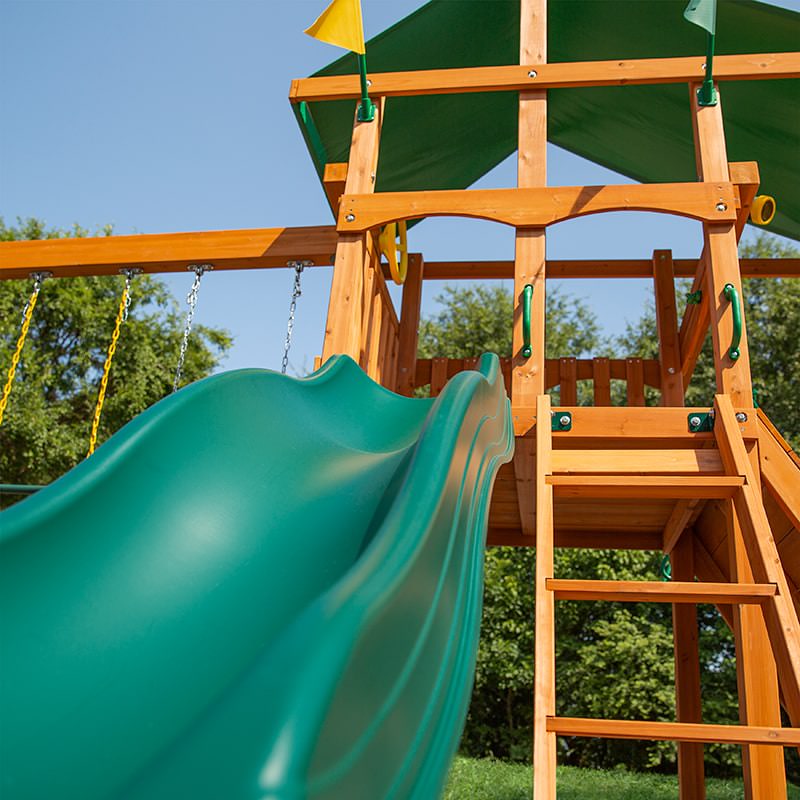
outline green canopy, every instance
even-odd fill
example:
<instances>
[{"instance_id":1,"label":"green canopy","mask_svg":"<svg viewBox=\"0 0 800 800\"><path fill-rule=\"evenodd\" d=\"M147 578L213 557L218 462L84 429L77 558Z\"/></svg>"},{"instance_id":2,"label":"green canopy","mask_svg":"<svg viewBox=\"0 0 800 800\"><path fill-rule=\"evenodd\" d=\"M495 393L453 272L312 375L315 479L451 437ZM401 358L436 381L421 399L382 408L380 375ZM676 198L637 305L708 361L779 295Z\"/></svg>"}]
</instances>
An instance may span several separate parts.
<instances>
[{"instance_id":1,"label":"green canopy","mask_svg":"<svg viewBox=\"0 0 800 800\"><path fill-rule=\"evenodd\" d=\"M549 90L548 139L555 144L641 182L694 181L696 177L688 92L685 84ZM514 91L388 99L377 180L377 191L466 188L517 149L517 95ZM367 43L368 68L373 72L518 64L519 0L433 0ZM703 55L705 50L705 33L684 20L685 0L549 0L549 60L557 62ZM768 230L800 240L800 81L785 80L724 82L721 87L729 160L759 162L762 192L776 197L778 211ZM720 0L716 34L717 54L784 52L799 49L800 14L751 0ZM297 114L308 146L320 175L326 163L347 161L354 105L352 101L313 102ZM315 74L332 75L358 72L355 56L349 53Z\"/></svg>"}]
</instances>

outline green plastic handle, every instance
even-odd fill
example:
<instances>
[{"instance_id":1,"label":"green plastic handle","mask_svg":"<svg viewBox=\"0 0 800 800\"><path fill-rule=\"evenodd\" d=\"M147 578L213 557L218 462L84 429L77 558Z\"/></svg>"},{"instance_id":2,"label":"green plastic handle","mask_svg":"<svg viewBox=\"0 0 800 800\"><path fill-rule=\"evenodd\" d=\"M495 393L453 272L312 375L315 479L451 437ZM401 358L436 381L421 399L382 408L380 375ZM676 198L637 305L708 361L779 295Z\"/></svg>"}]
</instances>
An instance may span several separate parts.
<instances>
[{"instance_id":1,"label":"green plastic handle","mask_svg":"<svg viewBox=\"0 0 800 800\"><path fill-rule=\"evenodd\" d=\"M531 311L533 292L533 286L530 284L526 284L523 289L522 297L523 307L523 341L522 356L529 359L532 354L531 341Z\"/></svg>"},{"instance_id":2,"label":"green plastic handle","mask_svg":"<svg viewBox=\"0 0 800 800\"><path fill-rule=\"evenodd\" d=\"M737 360L740 356L740 351L739 347L742 333L742 320L741 305L739 295L734 285L728 282L723 289L723 295L732 303L733 327L732 340L728 354L731 360Z\"/></svg>"}]
</instances>

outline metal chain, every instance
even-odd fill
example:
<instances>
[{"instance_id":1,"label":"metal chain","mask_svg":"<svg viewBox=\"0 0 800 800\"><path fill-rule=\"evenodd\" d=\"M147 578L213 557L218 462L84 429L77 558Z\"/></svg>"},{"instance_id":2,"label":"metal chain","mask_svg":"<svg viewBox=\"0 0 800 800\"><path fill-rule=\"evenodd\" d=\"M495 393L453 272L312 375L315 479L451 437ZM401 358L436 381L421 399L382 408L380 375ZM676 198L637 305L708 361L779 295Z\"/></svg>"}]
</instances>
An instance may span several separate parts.
<instances>
[{"instance_id":1,"label":"metal chain","mask_svg":"<svg viewBox=\"0 0 800 800\"><path fill-rule=\"evenodd\" d=\"M203 274L213 269L213 265L209 264L202 264L198 265L192 265L187 268L194 272L195 276L189 292L187 295L187 303L189 307L187 314L176 371L173 384L173 393L178 390L184 366L190 334L192 329L193 319L198 299L200 284Z\"/></svg>"},{"instance_id":2,"label":"metal chain","mask_svg":"<svg viewBox=\"0 0 800 800\"><path fill-rule=\"evenodd\" d=\"M95 450L100 420L105 398L112 360L115 354L122 324L127 321L131 302L131 287L133 278L143 271L139 268L128 268L119 270L125 277L125 283L119 306L114 328L104 364L99 391L91 428L89 445L87 457L92 455Z\"/></svg>"},{"instance_id":3,"label":"metal chain","mask_svg":"<svg viewBox=\"0 0 800 800\"><path fill-rule=\"evenodd\" d=\"M53 274L49 272L35 272L30 274L34 281L33 289L22 311L21 328L4 387L0 396L0 424L1 424L12 388L17 368L30 325L33 313L43 281Z\"/></svg>"},{"instance_id":4,"label":"metal chain","mask_svg":"<svg viewBox=\"0 0 800 800\"><path fill-rule=\"evenodd\" d=\"M297 300L302 295L301 286L301 274L306 266L310 266L312 262L308 261L289 261L286 265L294 268L295 272L292 294L289 310L289 314L287 326L287 332L284 345L284 352L282 362L281 373L286 374L288 366L288 358L291 345L294 325Z\"/></svg>"}]
</instances>

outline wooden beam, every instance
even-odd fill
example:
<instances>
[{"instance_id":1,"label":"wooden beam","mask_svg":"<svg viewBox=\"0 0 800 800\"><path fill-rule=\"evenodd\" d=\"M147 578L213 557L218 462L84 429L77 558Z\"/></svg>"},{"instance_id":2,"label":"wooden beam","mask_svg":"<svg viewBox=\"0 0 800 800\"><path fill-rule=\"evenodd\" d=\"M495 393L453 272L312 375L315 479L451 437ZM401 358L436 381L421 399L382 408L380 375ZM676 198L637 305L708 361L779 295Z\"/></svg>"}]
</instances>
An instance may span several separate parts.
<instances>
[{"instance_id":1,"label":"wooden beam","mask_svg":"<svg viewBox=\"0 0 800 800\"><path fill-rule=\"evenodd\" d=\"M184 272L192 265L212 263L215 270L287 267L289 261L309 261L311 266L330 265L338 238L334 226L310 226L306 227L216 231L19 241L0 243L0 279L27 279L32 271L45 270L53 273L53 277L77 277L119 274L121 268L139 267L146 273Z\"/></svg>"},{"instance_id":2,"label":"wooden beam","mask_svg":"<svg viewBox=\"0 0 800 800\"><path fill-rule=\"evenodd\" d=\"M644 475L654 474L663 475L722 475L724 470L718 451L710 449L681 448L677 449L570 449L554 450L551 461L553 474L621 474Z\"/></svg>"},{"instance_id":3,"label":"wooden beam","mask_svg":"<svg viewBox=\"0 0 800 800\"><path fill-rule=\"evenodd\" d=\"M413 394L415 383L418 337L421 307L422 285L424 274L424 264L421 254L409 254L408 271L402 292L401 314L399 326L398 380L397 389L399 393L409 396Z\"/></svg>"},{"instance_id":4,"label":"wooden beam","mask_svg":"<svg viewBox=\"0 0 800 800\"><path fill-rule=\"evenodd\" d=\"M699 651L699 638L696 605L675 602L672 607L677 721L681 723L702 723L702 710ZM678 742L678 753L679 793L680 800L705 800L704 761L703 745L699 743ZM693 535L687 534L680 539L671 556L672 581L702 587L707 590L714 584L695 584ZM744 587L719 582L719 588L741 591ZM776 587L769 585L773 593Z\"/></svg>"},{"instance_id":5,"label":"wooden beam","mask_svg":"<svg viewBox=\"0 0 800 800\"><path fill-rule=\"evenodd\" d=\"M688 433L688 415L707 412L709 408L677 408L655 407L636 408L618 407L560 407L554 409L555 413L568 411L572 418L572 429L567 432L553 432L555 443L570 442L572 447L583 447L582 441L604 439L607 447L617 447L608 440L618 439L627 443L626 447L635 446L636 440L657 441L672 440L685 443L694 442L692 446L697 447L703 442L713 441L714 437L712 433ZM746 438L757 438L757 427L751 411L748 419L740 425Z\"/></svg>"},{"instance_id":6,"label":"wooden beam","mask_svg":"<svg viewBox=\"0 0 800 800\"><path fill-rule=\"evenodd\" d=\"M759 409L758 416L759 450L761 475L767 489L795 528L800 529L800 465L793 458L794 454L774 427L763 412Z\"/></svg>"},{"instance_id":7,"label":"wooden beam","mask_svg":"<svg viewBox=\"0 0 800 800\"><path fill-rule=\"evenodd\" d=\"M776 593L775 584L700 583L693 581L629 581L549 579L546 584L558 600L569 600L623 602L695 603L759 604Z\"/></svg>"},{"instance_id":8,"label":"wooden beam","mask_svg":"<svg viewBox=\"0 0 800 800\"><path fill-rule=\"evenodd\" d=\"M535 623L534 718L533 740L534 786L534 800L554 800L556 777L556 736L547 728L547 720L555 714L555 603L553 594L547 589L546 582L554 576L553 493L553 489L546 479L551 473L552 436L549 423L550 415L550 397L543 393L537 399L537 419L541 421L536 426L536 510Z\"/></svg>"},{"instance_id":9,"label":"wooden beam","mask_svg":"<svg viewBox=\"0 0 800 800\"><path fill-rule=\"evenodd\" d=\"M627 184L622 185L463 190L388 192L365 194L348 192L341 200L337 228L340 233L364 232L396 220L440 216L461 216L491 220L517 227L541 228L559 222L590 214L611 211L645 211L685 216L707 222L727 222L730 228L736 218L737 199L732 183L720 181L713 183Z\"/></svg>"},{"instance_id":10,"label":"wooden beam","mask_svg":"<svg viewBox=\"0 0 800 800\"><path fill-rule=\"evenodd\" d=\"M627 498L655 499L700 498L710 499L731 497L745 485L742 477L666 476L583 475L549 475L546 482L552 486L556 497Z\"/></svg>"},{"instance_id":11,"label":"wooden beam","mask_svg":"<svg viewBox=\"0 0 800 800\"><path fill-rule=\"evenodd\" d=\"M672 58L571 62L412 71L369 74L371 95L384 97L498 91L527 91L538 89L647 84L684 83L702 80L704 56ZM716 80L755 80L800 77L800 53L779 53L714 56L714 76ZM358 74L298 79L292 81L289 98L292 103L348 99L356 100L361 95Z\"/></svg>"},{"instance_id":12,"label":"wooden beam","mask_svg":"<svg viewBox=\"0 0 800 800\"><path fill-rule=\"evenodd\" d=\"M703 288L704 298L709 302L717 391L730 395L735 405L753 407L752 387L744 305L738 259L736 222L723 222L706 221L703 226L706 282ZM704 182L718 182L730 177L722 115L722 100L719 92L716 106L700 106L697 97L698 83L689 86L698 177ZM737 359L729 355L732 340L733 324L732 302L723 293L727 285L733 285L740 301L742 327Z\"/></svg>"},{"instance_id":13,"label":"wooden beam","mask_svg":"<svg viewBox=\"0 0 800 800\"><path fill-rule=\"evenodd\" d=\"M345 191L348 165L347 162L332 162L325 165L323 177L323 187L331 209L335 219L338 214L340 200Z\"/></svg>"},{"instance_id":14,"label":"wooden beam","mask_svg":"<svg viewBox=\"0 0 800 800\"><path fill-rule=\"evenodd\" d=\"M727 744L766 744L784 746L800 745L800 729L790 728L659 722L555 717L547 719L547 730L562 736L574 736L604 738L722 743Z\"/></svg>"},{"instance_id":15,"label":"wooden beam","mask_svg":"<svg viewBox=\"0 0 800 800\"><path fill-rule=\"evenodd\" d=\"M367 233L348 233L339 235L329 302L323 350L323 361L335 354L346 354L358 361L360 357L363 307L364 276L370 265L371 257L367 245ZM374 191L384 104L377 102L373 122L354 122L346 182L346 192L362 194Z\"/></svg>"},{"instance_id":16,"label":"wooden beam","mask_svg":"<svg viewBox=\"0 0 800 800\"><path fill-rule=\"evenodd\" d=\"M643 531L622 531L606 530L602 531L565 529L556 527L554 535L555 548L611 549L626 550L659 550L661 538L659 532ZM531 547L535 546L535 539L523 535L521 529L494 527L490 525L487 535L487 546L515 546Z\"/></svg>"},{"instance_id":17,"label":"wooden beam","mask_svg":"<svg viewBox=\"0 0 800 800\"><path fill-rule=\"evenodd\" d=\"M740 722L744 725L781 725L780 694L776 665L762 609L733 605L731 610L736 653L736 664ZM786 797L786 784L783 754L761 745L746 745L742 752L743 777L748 796L756 800L769 800L774 797ZM753 575L742 533L742 529L732 503L727 503L727 541L731 581L753 581Z\"/></svg>"},{"instance_id":18,"label":"wooden beam","mask_svg":"<svg viewBox=\"0 0 800 800\"><path fill-rule=\"evenodd\" d=\"M759 484L749 460L730 399L726 394L715 396L716 417L714 433L722 458L728 472L743 477L746 483L733 497L743 540L752 573L758 582L776 583L778 590L774 602L764 605L764 617L780 678L786 707L792 720L800 719L800 623L793 605L790 591L762 503L755 487Z\"/></svg>"},{"instance_id":19,"label":"wooden beam","mask_svg":"<svg viewBox=\"0 0 800 800\"><path fill-rule=\"evenodd\" d=\"M702 500L698 498L681 500L676 503L664 528L662 548L665 554L670 554L678 543L686 529L699 514L703 506ZM713 453L719 457L715 451L703 451Z\"/></svg>"},{"instance_id":20,"label":"wooden beam","mask_svg":"<svg viewBox=\"0 0 800 800\"><path fill-rule=\"evenodd\" d=\"M684 388L681 369L681 359L675 291L672 252L668 250L658 250L653 253L653 271L656 320L659 348L659 359L661 374L661 404L665 406L683 406Z\"/></svg>"},{"instance_id":21,"label":"wooden beam","mask_svg":"<svg viewBox=\"0 0 800 800\"><path fill-rule=\"evenodd\" d=\"M679 337L682 360L682 374L684 386L688 386L707 334L710 322L710 307L707 286L707 272L709 251L706 243L699 260L691 291L700 294L700 303L687 305L681 325ZM695 124L696 156L698 175L704 175L703 169L711 170L710 174L727 174L738 187L740 200L735 227L737 244L740 239L749 215L750 206L756 194L760 181L758 166L756 162L731 162L727 164L727 173L723 169L719 153L716 161L709 161L707 156L704 164L699 151L700 146L709 147L709 136L700 137L700 127ZM746 275L742 260L740 260L740 270L742 275ZM715 119L712 124L721 126L721 122ZM706 122L704 127L709 127L710 123Z\"/></svg>"},{"instance_id":22,"label":"wooden beam","mask_svg":"<svg viewBox=\"0 0 800 800\"><path fill-rule=\"evenodd\" d=\"M651 259L605 260L546 260L546 271L548 279L618 279L632 278L647 279L652 277L653 268ZM491 261L438 261L426 262L425 280L513 279L514 275L514 262L510 260L495 260ZM800 278L800 258L744 258L739 260L743 277L780 278ZM698 259L673 259L674 277L679 278L693 278L698 268Z\"/></svg>"}]
</instances>

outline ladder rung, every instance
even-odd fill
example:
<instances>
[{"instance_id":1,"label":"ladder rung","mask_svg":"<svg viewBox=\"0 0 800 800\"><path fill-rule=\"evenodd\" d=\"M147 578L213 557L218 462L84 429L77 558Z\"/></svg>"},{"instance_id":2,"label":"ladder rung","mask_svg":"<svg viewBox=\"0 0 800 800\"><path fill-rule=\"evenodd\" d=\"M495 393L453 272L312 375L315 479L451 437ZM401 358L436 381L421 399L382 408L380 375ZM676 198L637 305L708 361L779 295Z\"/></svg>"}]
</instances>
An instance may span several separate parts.
<instances>
[{"instance_id":1,"label":"ladder rung","mask_svg":"<svg viewBox=\"0 0 800 800\"><path fill-rule=\"evenodd\" d=\"M739 744L769 744L785 746L800 746L800 728L765 727L709 724L592 719L587 718L547 717L547 730L563 736L577 736L581 737L696 742L709 742Z\"/></svg>"},{"instance_id":2,"label":"ladder rung","mask_svg":"<svg viewBox=\"0 0 800 800\"><path fill-rule=\"evenodd\" d=\"M554 474L692 474L723 475L724 470L719 451L714 449L688 449L641 450L637 449L621 450L554 450L551 456L551 469Z\"/></svg>"},{"instance_id":3,"label":"ladder rung","mask_svg":"<svg viewBox=\"0 0 800 800\"><path fill-rule=\"evenodd\" d=\"M560 497L675 499L688 498L719 499L732 497L744 484L743 477L672 476L597 475L548 475L545 481L554 487L554 495Z\"/></svg>"},{"instance_id":4,"label":"ladder rung","mask_svg":"<svg viewBox=\"0 0 800 800\"><path fill-rule=\"evenodd\" d=\"M691 582L579 580L555 579L546 579L546 588L554 592L556 600L595 600L627 602L700 603L727 604L756 604L776 595L776 585L770 584L714 583Z\"/></svg>"}]
</instances>

